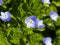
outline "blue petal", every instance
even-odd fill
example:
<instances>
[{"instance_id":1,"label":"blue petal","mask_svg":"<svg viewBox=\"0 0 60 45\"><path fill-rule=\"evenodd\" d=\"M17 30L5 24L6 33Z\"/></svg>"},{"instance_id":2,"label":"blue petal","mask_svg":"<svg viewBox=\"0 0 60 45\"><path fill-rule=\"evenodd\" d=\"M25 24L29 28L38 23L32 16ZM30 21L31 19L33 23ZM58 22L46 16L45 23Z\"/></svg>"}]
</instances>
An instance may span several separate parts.
<instances>
[{"instance_id":1,"label":"blue petal","mask_svg":"<svg viewBox=\"0 0 60 45\"><path fill-rule=\"evenodd\" d=\"M11 17L9 17L8 16L7 21L10 21L11 19Z\"/></svg>"},{"instance_id":2,"label":"blue petal","mask_svg":"<svg viewBox=\"0 0 60 45\"><path fill-rule=\"evenodd\" d=\"M43 3L50 4L50 0L41 0L42 3L45 4Z\"/></svg>"},{"instance_id":3,"label":"blue petal","mask_svg":"<svg viewBox=\"0 0 60 45\"><path fill-rule=\"evenodd\" d=\"M4 13L8 16L7 21L10 21L11 20L11 16L9 15L11 15L8 11Z\"/></svg>"},{"instance_id":4,"label":"blue petal","mask_svg":"<svg viewBox=\"0 0 60 45\"><path fill-rule=\"evenodd\" d=\"M35 21L32 27L32 28L36 28L37 27L37 23Z\"/></svg>"},{"instance_id":5,"label":"blue petal","mask_svg":"<svg viewBox=\"0 0 60 45\"><path fill-rule=\"evenodd\" d=\"M50 14L50 18L55 21L57 21L58 15L59 14L53 11L51 11ZM54 16L54 17L53 18L53 16Z\"/></svg>"},{"instance_id":6,"label":"blue petal","mask_svg":"<svg viewBox=\"0 0 60 45\"><path fill-rule=\"evenodd\" d=\"M52 39L49 37L47 37L43 39L43 41L44 45L46 41L50 41L51 43Z\"/></svg>"},{"instance_id":7,"label":"blue petal","mask_svg":"<svg viewBox=\"0 0 60 45\"><path fill-rule=\"evenodd\" d=\"M38 28L44 28L45 26L45 24L41 24L43 25L38 26Z\"/></svg>"},{"instance_id":8,"label":"blue petal","mask_svg":"<svg viewBox=\"0 0 60 45\"><path fill-rule=\"evenodd\" d=\"M0 5L4 4L3 3L3 2L4 1L0 0Z\"/></svg>"},{"instance_id":9,"label":"blue petal","mask_svg":"<svg viewBox=\"0 0 60 45\"><path fill-rule=\"evenodd\" d=\"M27 17L25 20L26 24L27 23L31 20L33 20L35 23L37 20L38 19L34 16L29 16L31 17Z\"/></svg>"},{"instance_id":10,"label":"blue petal","mask_svg":"<svg viewBox=\"0 0 60 45\"><path fill-rule=\"evenodd\" d=\"M1 15L0 18L2 21L6 21L6 19L4 19Z\"/></svg>"},{"instance_id":11,"label":"blue petal","mask_svg":"<svg viewBox=\"0 0 60 45\"><path fill-rule=\"evenodd\" d=\"M9 18L11 14L7 11L5 13Z\"/></svg>"},{"instance_id":12,"label":"blue petal","mask_svg":"<svg viewBox=\"0 0 60 45\"><path fill-rule=\"evenodd\" d=\"M44 0L41 0L42 3L44 3Z\"/></svg>"},{"instance_id":13,"label":"blue petal","mask_svg":"<svg viewBox=\"0 0 60 45\"><path fill-rule=\"evenodd\" d=\"M0 17L1 19L1 15Z\"/></svg>"},{"instance_id":14,"label":"blue petal","mask_svg":"<svg viewBox=\"0 0 60 45\"><path fill-rule=\"evenodd\" d=\"M50 15L55 14L56 14L57 17L58 15L58 13L57 13L53 11L52 12L51 10Z\"/></svg>"},{"instance_id":15,"label":"blue petal","mask_svg":"<svg viewBox=\"0 0 60 45\"><path fill-rule=\"evenodd\" d=\"M37 18L34 16L30 16L31 19L36 22Z\"/></svg>"},{"instance_id":16,"label":"blue petal","mask_svg":"<svg viewBox=\"0 0 60 45\"><path fill-rule=\"evenodd\" d=\"M25 23L28 23L30 19L28 16L25 20Z\"/></svg>"}]
</instances>

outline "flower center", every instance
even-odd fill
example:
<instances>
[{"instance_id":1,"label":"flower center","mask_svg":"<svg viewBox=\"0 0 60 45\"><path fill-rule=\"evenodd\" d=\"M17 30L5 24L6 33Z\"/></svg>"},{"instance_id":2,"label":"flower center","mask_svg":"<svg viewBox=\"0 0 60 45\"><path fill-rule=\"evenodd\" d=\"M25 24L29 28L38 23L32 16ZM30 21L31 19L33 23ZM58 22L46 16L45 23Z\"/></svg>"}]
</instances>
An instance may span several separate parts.
<instances>
[{"instance_id":1,"label":"flower center","mask_svg":"<svg viewBox=\"0 0 60 45\"><path fill-rule=\"evenodd\" d=\"M33 20L28 21L32 24L33 22Z\"/></svg>"},{"instance_id":2,"label":"flower center","mask_svg":"<svg viewBox=\"0 0 60 45\"><path fill-rule=\"evenodd\" d=\"M9 16L4 15L1 17L6 18Z\"/></svg>"},{"instance_id":3,"label":"flower center","mask_svg":"<svg viewBox=\"0 0 60 45\"><path fill-rule=\"evenodd\" d=\"M53 13L52 16L53 18L57 18L56 17Z\"/></svg>"},{"instance_id":4,"label":"flower center","mask_svg":"<svg viewBox=\"0 0 60 45\"><path fill-rule=\"evenodd\" d=\"M48 0L44 0L44 3L48 3L50 1Z\"/></svg>"},{"instance_id":5,"label":"flower center","mask_svg":"<svg viewBox=\"0 0 60 45\"><path fill-rule=\"evenodd\" d=\"M50 41L46 41L46 44L50 44Z\"/></svg>"}]
</instances>

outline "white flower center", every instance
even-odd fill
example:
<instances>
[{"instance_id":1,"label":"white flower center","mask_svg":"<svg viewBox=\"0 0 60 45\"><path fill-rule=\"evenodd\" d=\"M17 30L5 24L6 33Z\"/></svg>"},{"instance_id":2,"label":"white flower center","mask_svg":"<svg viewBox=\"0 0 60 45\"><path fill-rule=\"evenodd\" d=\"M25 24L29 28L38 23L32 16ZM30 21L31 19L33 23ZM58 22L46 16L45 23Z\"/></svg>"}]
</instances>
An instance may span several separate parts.
<instances>
[{"instance_id":1,"label":"white flower center","mask_svg":"<svg viewBox=\"0 0 60 45\"><path fill-rule=\"evenodd\" d=\"M52 18L56 18L55 14L52 14Z\"/></svg>"},{"instance_id":2,"label":"white flower center","mask_svg":"<svg viewBox=\"0 0 60 45\"><path fill-rule=\"evenodd\" d=\"M33 24L33 20L28 21L31 23L29 24Z\"/></svg>"},{"instance_id":3,"label":"white flower center","mask_svg":"<svg viewBox=\"0 0 60 45\"><path fill-rule=\"evenodd\" d=\"M2 15L2 17L6 19L7 18L9 17L6 15Z\"/></svg>"},{"instance_id":4,"label":"white flower center","mask_svg":"<svg viewBox=\"0 0 60 45\"><path fill-rule=\"evenodd\" d=\"M45 44L50 44L51 42L50 41L46 41Z\"/></svg>"},{"instance_id":5,"label":"white flower center","mask_svg":"<svg viewBox=\"0 0 60 45\"><path fill-rule=\"evenodd\" d=\"M50 3L49 0L44 0L44 3Z\"/></svg>"}]
</instances>

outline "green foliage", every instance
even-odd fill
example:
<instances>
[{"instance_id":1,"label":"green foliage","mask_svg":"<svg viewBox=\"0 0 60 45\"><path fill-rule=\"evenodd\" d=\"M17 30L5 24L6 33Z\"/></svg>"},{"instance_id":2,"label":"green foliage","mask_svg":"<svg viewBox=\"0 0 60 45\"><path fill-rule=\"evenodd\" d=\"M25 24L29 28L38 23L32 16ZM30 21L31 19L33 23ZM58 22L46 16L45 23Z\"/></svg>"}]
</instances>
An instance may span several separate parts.
<instances>
[{"instance_id":1,"label":"green foliage","mask_svg":"<svg viewBox=\"0 0 60 45\"><path fill-rule=\"evenodd\" d=\"M26 45L28 43L30 45L44 45L42 40L43 40L44 37L52 37L52 41L53 45L60 45L59 41L60 43L60 8L59 10L60 6L60 0L56 1L57 0L52 0L50 5L46 4L42 4L41 0L3 0L3 4L4 5L0 6L0 12L2 12L9 11L11 14L11 21L9 22L2 22L4 21L0 20L0 45ZM30 16L33 15L40 19L41 19L45 22L43 23L46 24L45 28L41 29L35 28L36 29L31 28L27 28L25 23L25 19L29 16ZM58 12L59 16L57 21L56 22L50 19L49 14L51 10Z\"/></svg>"},{"instance_id":2,"label":"green foliage","mask_svg":"<svg viewBox=\"0 0 60 45\"><path fill-rule=\"evenodd\" d=\"M0 31L0 45L10 45L7 39L7 38L1 30Z\"/></svg>"}]
</instances>

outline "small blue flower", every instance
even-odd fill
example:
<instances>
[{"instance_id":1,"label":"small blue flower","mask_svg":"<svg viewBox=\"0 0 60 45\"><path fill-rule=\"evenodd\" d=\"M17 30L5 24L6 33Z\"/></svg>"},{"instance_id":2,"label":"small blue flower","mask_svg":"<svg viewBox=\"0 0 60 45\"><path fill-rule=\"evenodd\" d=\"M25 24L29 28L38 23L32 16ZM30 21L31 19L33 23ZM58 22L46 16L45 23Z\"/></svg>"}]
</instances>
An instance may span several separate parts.
<instances>
[{"instance_id":1,"label":"small blue flower","mask_svg":"<svg viewBox=\"0 0 60 45\"><path fill-rule=\"evenodd\" d=\"M47 37L43 39L43 43L46 45L52 45L51 41L52 43L52 39L49 37Z\"/></svg>"},{"instance_id":2,"label":"small blue flower","mask_svg":"<svg viewBox=\"0 0 60 45\"><path fill-rule=\"evenodd\" d=\"M52 20L57 21L58 17L58 13L57 13L53 11L50 12L50 17Z\"/></svg>"},{"instance_id":3,"label":"small blue flower","mask_svg":"<svg viewBox=\"0 0 60 45\"><path fill-rule=\"evenodd\" d=\"M7 12L3 13L5 12L1 12L0 20L1 19L3 21L10 21L11 19L10 15L11 15L8 11Z\"/></svg>"},{"instance_id":4,"label":"small blue flower","mask_svg":"<svg viewBox=\"0 0 60 45\"><path fill-rule=\"evenodd\" d=\"M37 18L34 16L29 16L31 17L27 17L25 20L26 25L27 23L27 28L32 28L30 27L35 28L36 28L37 24Z\"/></svg>"},{"instance_id":5,"label":"small blue flower","mask_svg":"<svg viewBox=\"0 0 60 45\"><path fill-rule=\"evenodd\" d=\"M4 3L2 2L4 1L0 0L0 6Z\"/></svg>"},{"instance_id":6,"label":"small blue flower","mask_svg":"<svg viewBox=\"0 0 60 45\"><path fill-rule=\"evenodd\" d=\"M41 0L41 1L44 5L45 3L50 4L50 0Z\"/></svg>"},{"instance_id":7,"label":"small blue flower","mask_svg":"<svg viewBox=\"0 0 60 45\"><path fill-rule=\"evenodd\" d=\"M38 23L38 28L44 28L45 26L45 24L43 24L43 20L39 20Z\"/></svg>"}]
</instances>

